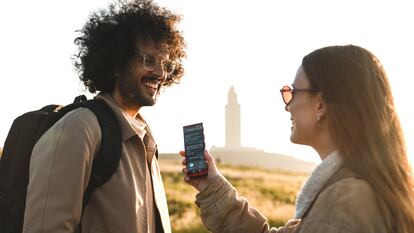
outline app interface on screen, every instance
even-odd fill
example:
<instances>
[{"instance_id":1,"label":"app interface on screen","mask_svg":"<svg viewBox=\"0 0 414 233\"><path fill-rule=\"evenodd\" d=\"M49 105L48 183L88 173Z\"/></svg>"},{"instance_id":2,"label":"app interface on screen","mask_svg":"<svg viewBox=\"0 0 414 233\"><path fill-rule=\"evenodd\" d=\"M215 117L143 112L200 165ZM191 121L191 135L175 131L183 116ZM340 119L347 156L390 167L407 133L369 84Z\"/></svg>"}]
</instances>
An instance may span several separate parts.
<instances>
[{"instance_id":1,"label":"app interface on screen","mask_svg":"<svg viewBox=\"0 0 414 233\"><path fill-rule=\"evenodd\" d=\"M194 173L195 172L199 172L206 169L206 165L204 157L205 144L204 141L203 127L202 123L194 124L195 125L184 126L184 138L186 155L187 163L187 168L190 172Z\"/></svg>"}]
</instances>

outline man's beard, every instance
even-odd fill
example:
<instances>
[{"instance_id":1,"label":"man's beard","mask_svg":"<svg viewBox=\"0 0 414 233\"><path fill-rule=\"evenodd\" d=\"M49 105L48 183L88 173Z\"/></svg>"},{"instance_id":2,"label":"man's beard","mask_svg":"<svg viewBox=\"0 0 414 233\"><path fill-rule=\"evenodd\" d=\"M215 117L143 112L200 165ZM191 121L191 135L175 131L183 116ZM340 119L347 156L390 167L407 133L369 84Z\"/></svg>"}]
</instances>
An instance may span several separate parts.
<instances>
[{"instance_id":1,"label":"man's beard","mask_svg":"<svg viewBox=\"0 0 414 233\"><path fill-rule=\"evenodd\" d=\"M151 106L155 104L156 102L156 98L159 94L159 90L157 91L155 99L152 97L147 93L143 93L145 90L140 89L143 88L143 84L139 82L136 81L138 80L131 75L128 75L123 78L125 79L120 80L119 90L123 100L123 103L126 107L131 108L138 106ZM142 78L141 81L147 79L155 79L157 78L150 75L149 75Z\"/></svg>"}]
</instances>

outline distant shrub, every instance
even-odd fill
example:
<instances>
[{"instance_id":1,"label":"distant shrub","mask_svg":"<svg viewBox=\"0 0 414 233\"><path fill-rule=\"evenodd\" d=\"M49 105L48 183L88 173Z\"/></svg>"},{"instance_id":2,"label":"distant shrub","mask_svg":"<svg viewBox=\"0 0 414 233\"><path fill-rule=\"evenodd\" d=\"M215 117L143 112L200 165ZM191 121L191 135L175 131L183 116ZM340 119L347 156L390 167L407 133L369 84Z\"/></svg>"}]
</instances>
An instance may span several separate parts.
<instances>
[{"instance_id":1,"label":"distant shrub","mask_svg":"<svg viewBox=\"0 0 414 233\"><path fill-rule=\"evenodd\" d=\"M221 158L216 158L215 162L216 162L217 165L221 165Z\"/></svg>"},{"instance_id":2,"label":"distant shrub","mask_svg":"<svg viewBox=\"0 0 414 233\"><path fill-rule=\"evenodd\" d=\"M173 183L173 184L182 183L184 182L182 174L179 172L162 172L162 177L164 182Z\"/></svg>"},{"instance_id":3,"label":"distant shrub","mask_svg":"<svg viewBox=\"0 0 414 233\"><path fill-rule=\"evenodd\" d=\"M224 175L227 180L235 187L238 188L236 187L244 186L248 186L248 180L244 179L246 178L236 177L232 177L225 175Z\"/></svg>"},{"instance_id":4,"label":"distant shrub","mask_svg":"<svg viewBox=\"0 0 414 233\"><path fill-rule=\"evenodd\" d=\"M278 228L276 227L284 226L286 222L286 221L278 219L268 219L267 221L270 227L273 227Z\"/></svg>"},{"instance_id":5,"label":"distant shrub","mask_svg":"<svg viewBox=\"0 0 414 233\"><path fill-rule=\"evenodd\" d=\"M279 190L272 188L265 187L261 186L263 187L258 187L258 189L260 192L265 198L269 198L273 200L274 201L279 201L285 203L294 205L295 203L295 195L294 193L290 193L283 190Z\"/></svg>"},{"instance_id":6,"label":"distant shrub","mask_svg":"<svg viewBox=\"0 0 414 233\"><path fill-rule=\"evenodd\" d=\"M171 216L176 216L180 219L187 210L188 209L192 207L192 206L190 203L175 199L171 199L167 197L167 200L169 212Z\"/></svg>"},{"instance_id":7,"label":"distant shrub","mask_svg":"<svg viewBox=\"0 0 414 233\"><path fill-rule=\"evenodd\" d=\"M198 225L196 226L192 226L192 227L178 230L174 230L173 228L173 233L209 233L209 231L207 231L202 225Z\"/></svg>"}]
</instances>

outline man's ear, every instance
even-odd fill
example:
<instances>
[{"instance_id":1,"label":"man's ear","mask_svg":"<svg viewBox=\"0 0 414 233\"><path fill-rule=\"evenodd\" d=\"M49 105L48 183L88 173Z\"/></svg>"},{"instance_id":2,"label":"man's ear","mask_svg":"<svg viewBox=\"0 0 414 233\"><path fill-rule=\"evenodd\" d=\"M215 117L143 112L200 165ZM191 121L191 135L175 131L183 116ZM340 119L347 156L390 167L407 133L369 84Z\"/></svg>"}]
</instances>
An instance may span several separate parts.
<instances>
[{"instance_id":1,"label":"man's ear","mask_svg":"<svg viewBox=\"0 0 414 233\"><path fill-rule=\"evenodd\" d=\"M326 104L322 97L321 93L320 92L316 94L315 101L315 109L314 107L315 113L316 121L318 121L323 118L326 112Z\"/></svg>"}]
</instances>

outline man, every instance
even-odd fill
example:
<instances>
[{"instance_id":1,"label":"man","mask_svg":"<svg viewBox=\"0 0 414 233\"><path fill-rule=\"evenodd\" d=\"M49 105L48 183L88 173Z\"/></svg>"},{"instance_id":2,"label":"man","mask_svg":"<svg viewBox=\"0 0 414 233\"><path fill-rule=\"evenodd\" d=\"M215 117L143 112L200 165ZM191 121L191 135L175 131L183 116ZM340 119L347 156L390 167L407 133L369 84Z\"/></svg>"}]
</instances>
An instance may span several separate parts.
<instances>
[{"instance_id":1,"label":"man","mask_svg":"<svg viewBox=\"0 0 414 233\"><path fill-rule=\"evenodd\" d=\"M181 18L169 11L156 5L150 0L134 0L129 2L123 1L110 5L108 9L91 15L89 20L81 31L81 35L74 41L79 48L79 52L75 57L75 65L85 86L93 93L101 91L95 98L104 100L115 113L119 121L122 138L122 154L118 168L109 181L98 188L93 194L86 208L82 211L82 197L90 178L92 161L100 146L102 135L96 116L87 108L78 108L68 113L46 132L37 143L32 153L23 232L49 233L66 232L131 233L140 233L171 232L166 199L157 160L155 156L157 148L148 126L139 113L141 107L154 105L162 87L171 85L179 81L184 71L180 60L185 56L184 40L181 34L175 27Z\"/></svg>"}]
</instances>

